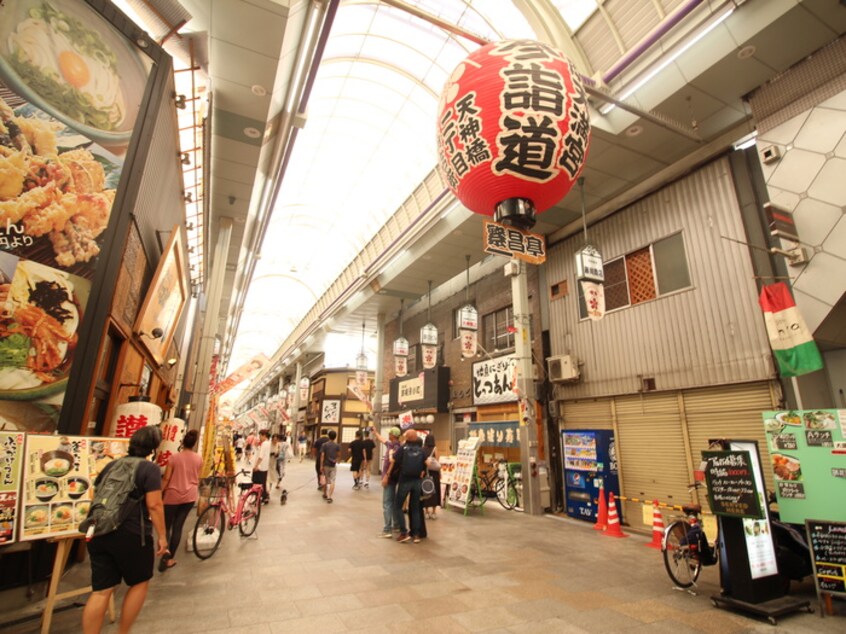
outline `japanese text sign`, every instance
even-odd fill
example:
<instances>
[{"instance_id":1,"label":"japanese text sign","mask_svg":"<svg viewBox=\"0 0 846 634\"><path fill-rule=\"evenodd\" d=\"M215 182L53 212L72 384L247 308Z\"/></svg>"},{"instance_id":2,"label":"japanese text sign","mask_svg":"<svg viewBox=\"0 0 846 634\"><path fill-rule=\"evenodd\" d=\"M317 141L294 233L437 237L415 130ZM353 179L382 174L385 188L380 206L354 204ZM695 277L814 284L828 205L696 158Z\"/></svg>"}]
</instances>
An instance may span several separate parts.
<instances>
[{"instance_id":1,"label":"japanese text sign","mask_svg":"<svg viewBox=\"0 0 846 634\"><path fill-rule=\"evenodd\" d=\"M486 221L484 225L484 250L488 253L522 260L534 264L543 264L546 260L546 245L544 236L524 231L498 223Z\"/></svg>"},{"instance_id":2,"label":"japanese text sign","mask_svg":"<svg viewBox=\"0 0 846 634\"><path fill-rule=\"evenodd\" d=\"M474 363L472 369L472 379L473 401L475 405L518 401L518 396L514 389L516 378L516 356L512 354Z\"/></svg>"},{"instance_id":3,"label":"japanese text sign","mask_svg":"<svg viewBox=\"0 0 846 634\"><path fill-rule=\"evenodd\" d=\"M705 475L711 508L714 514L731 517L759 519L764 518L749 452L745 451L703 451L702 456L706 463Z\"/></svg>"}]
</instances>

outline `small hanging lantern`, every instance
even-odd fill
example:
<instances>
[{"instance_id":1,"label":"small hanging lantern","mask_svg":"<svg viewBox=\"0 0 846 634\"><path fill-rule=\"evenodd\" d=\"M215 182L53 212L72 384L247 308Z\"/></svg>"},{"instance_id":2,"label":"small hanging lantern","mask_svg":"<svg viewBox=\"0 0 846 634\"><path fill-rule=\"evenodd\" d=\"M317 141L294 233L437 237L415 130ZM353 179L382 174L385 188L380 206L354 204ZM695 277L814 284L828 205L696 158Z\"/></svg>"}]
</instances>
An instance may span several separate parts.
<instances>
[{"instance_id":1,"label":"small hanging lantern","mask_svg":"<svg viewBox=\"0 0 846 634\"><path fill-rule=\"evenodd\" d=\"M409 342L402 334L402 322L403 316L404 300L401 301L399 320L399 330L400 336L393 342L393 351L395 363L395 375L398 377L406 376L408 369L407 359L409 352Z\"/></svg>"},{"instance_id":2,"label":"small hanging lantern","mask_svg":"<svg viewBox=\"0 0 846 634\"><path fill-rule=\"evenodd\" d=\"M588 105L580 77L572 63L561 51L540 42L529 40L508 40L490 44L475 51L457 66L444 87L439 104L438 127L439 167L453 193L467 208L476 213L495 217L495 221L525 229L534 226L535 215L557 204L569 191L581 172L588 150L590 135Z\"/></svg>"},{"instance_id":3,"label":"small hanging lantern","mask_svg":"<svg viewBox=\"0 0 846 634\"><path fill-rule=\"evenodd\" d=\"M302 377L299 383L299 394L301 403L305 403L308 399L309 395L310 381L308 377Z\"/></svg>"},{"instance_id":4,"label":"small hanging lantern","mask_svg":"<svg viewBox=\"0 0 846 634\"><path fill-rule=\"evenodd\" d=\"M150 398L146 393L129 397L129 402L118 405L115 409L114 417L111 424L112 434L117 437L128 438L132 436L134 432L143 427L150 425L158 425L162 419L162 410L156 405L150 402Z\"/></svg>"},{"instance_id":5,"label":"small hanging lantern","mask_svg":"<svg viewBox=\"0 0 846 634\"><path fill-rule=\"evenodd\" d=\"M361 348L359 353L356 358L356 382L358 386L362 387L366 384L368 377L368 359L365 350L365 323L363 320L362 325L362 331Z\"/></svg>"},{"instance_id":6,"label":"small hanging lantern","mask_svg":"<svg viewBox=\"0 0 846 634\"><path fill-rule=\"evenodd\" d=\"M431 293L432 281L429 280L428 285L429 287L428 294L427 323L421 328L420 333L421 350L423 369L429 369L434 368L437 364L438 329L431 321Z\"/></svg>"},{"instance_id":7,"label":"small hanging lantern","mask_svg":"<svg viewBox=\"0 0 846 634\"><path fill-rule=\"evenodd\" d=\"M427 323L420 329L420 341L422 345L431 345L436 346L438 342L438 329L433 323Z\"/></svg>"},{"instance_id":8,"label":"small hanging lantern","mask_svg":"<svg viewBox=\"0 0 846 634\"><path fill-rule=\"evenodd\" d=\"M466 272L467 278L465 290L465 301L468 303L459 310L459 334L462 358L471 358L476 356L477 348L478 312L476 308L469 302L469 292L470 280L469 267L470 255L466 255Z\"/></svg>"}]
</instances>

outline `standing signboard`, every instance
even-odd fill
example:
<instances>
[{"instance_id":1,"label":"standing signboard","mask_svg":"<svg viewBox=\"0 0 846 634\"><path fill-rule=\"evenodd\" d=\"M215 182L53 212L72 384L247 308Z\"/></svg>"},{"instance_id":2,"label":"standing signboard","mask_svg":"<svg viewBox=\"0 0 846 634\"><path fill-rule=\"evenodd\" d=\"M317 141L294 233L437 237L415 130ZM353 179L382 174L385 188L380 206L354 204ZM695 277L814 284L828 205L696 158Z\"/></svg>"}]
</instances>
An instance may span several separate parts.
<instances>
[{"instance_id":1,"label":"standing signboard","mask_svg":"<svg viewBox=\"0 0 846 634\"><path fill-rule=\"evenodd\" d=\"M702 456L706 463L705 474L711 511L716 515L731 517L759 519L763 517L762 509L750 456L748 451L703 451Z\"/></svg>"},{"instance_id":2,"label":"standing signboard","mask_svg":"<svg viewBox=\"0 0 846 634\"><path fill-rule=\"evenodd\" d=\"M476 460L476 454L480 445L478 437L471 437L459 441L459 448L455 460L455 468L447 497L449 504L466 510L472 487Z\"/></svg>"},{"instance_id":3,"label":"standing signboard","mask_svg":"<svg viewBox=\"0 0 846 634\"><path fill-rule=\"evenodd\" d=\"M834 595L846 598L846 523L810 519L805 521L808 540L811 551L815 583L818 599L822 604L822 595ZM830 609L829 599L825 602Z\"/></svg>"},{"instance_id":4,"label":"standing signboard","mask_svg":"<svg viewBox=\"0 0 846 634\"><path fill-rule=\"evenodd\" d=\"M816 410L765 411L763 415L767 443L771 458L771 464L781 521L802 525L808 519L824 519L832 521L846 522L846 504L838 504L833 501L846 499L846 410L823 409Z\"/></svg>"},{"instance_id":5,"label":"standing signboard","mask_svg":"<svg viewBox=\"0 0 846 634\"><path fill-rule=\"evenodd\" d=\"M0 545L12 543L15 539L18 520L17 512L21 478L21 469L24 445L24 434L20 432L12 432L0 431Z\"/></svg>"}]
</instances>

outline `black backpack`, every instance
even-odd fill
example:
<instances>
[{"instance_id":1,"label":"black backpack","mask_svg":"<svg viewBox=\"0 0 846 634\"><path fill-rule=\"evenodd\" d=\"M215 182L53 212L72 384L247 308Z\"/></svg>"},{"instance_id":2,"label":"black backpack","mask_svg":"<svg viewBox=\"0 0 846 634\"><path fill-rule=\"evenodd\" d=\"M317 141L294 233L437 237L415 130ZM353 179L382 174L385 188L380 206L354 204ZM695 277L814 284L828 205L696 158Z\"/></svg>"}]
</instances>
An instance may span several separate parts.
<instances>
[{"instance_id":1,"label":"black backpack","mask_svg":"<svg viewBox=\"0 0 846 634\"><path fill-rule=\"evenodd\" d=\"M144 458L125 456L108 465L95 483L93 499L86 517L79 525L79 531L86 534L93 527L92 536L101 536L115 531L126 519L143 497L136 489L135 478L138 467ZM141 524L142 545L144 541L144 519L142 513Z\"/></svg>"},{"instance_id":2,"label":"black backpack","mask_svg":"<svg viewBox=\"0 0 846 634\"><path fill-rule=\"evenodd\" d=\"M403 449L403 455L401 467L401 475L405 477L414 478L419 478L426 469L425 464L425 454L423 448L417 445L406 445Z\"/></svg>"}]
</instances>

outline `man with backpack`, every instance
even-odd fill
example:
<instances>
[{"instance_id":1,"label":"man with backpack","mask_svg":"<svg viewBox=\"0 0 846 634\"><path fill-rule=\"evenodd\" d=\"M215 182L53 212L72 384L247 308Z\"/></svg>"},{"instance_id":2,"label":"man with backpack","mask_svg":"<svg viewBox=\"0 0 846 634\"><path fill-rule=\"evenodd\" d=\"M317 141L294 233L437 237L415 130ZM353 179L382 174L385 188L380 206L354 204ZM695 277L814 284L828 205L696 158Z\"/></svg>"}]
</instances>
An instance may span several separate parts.
<instances>
[{"instance_id":1,"label":"man with backpack","mask_svg":"<svg viewBox=\"0 0 846 634\"><path fill-rule=\"evenodd\" d=\"M146 426L137 430L130 439L127 456L108 464L94 482L94 498L87 517L79 527L90 539L88 545L92 574L92 590L82 614L83 633L91 634L100 632L109 600L116 586L123 580L129 587L123 602L119 626L121 632L129 632L146 599L148 584L153 575L154 559L168 552L162 497L161 471L157 464L145 459L157 449L161 441L161 432L157 426ZM154 547L152 528L155 528L157 540Z\"/></svg>"},{"instance_id":2,"label":"man with backpack","mask_svg":"<svg viewBox=\"0 0 846 634\"><path fill-rule=\"evenodd\" d=\"M395 515L399 515L401 532L398 541L404 543L411 541L418 544L425 533L421 502L421 481L426 472L425 455L422 441L415 430L411 429L406 432L406 442L396 455L394 468L398 474L398 483L397 494L394 501L395 507ZM405 530L405 519L401 511L407 497L410 526L410 532Z\"/></svg>"}]
</instances>

